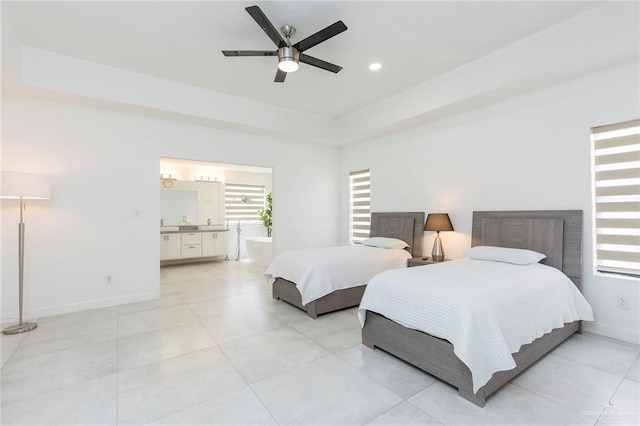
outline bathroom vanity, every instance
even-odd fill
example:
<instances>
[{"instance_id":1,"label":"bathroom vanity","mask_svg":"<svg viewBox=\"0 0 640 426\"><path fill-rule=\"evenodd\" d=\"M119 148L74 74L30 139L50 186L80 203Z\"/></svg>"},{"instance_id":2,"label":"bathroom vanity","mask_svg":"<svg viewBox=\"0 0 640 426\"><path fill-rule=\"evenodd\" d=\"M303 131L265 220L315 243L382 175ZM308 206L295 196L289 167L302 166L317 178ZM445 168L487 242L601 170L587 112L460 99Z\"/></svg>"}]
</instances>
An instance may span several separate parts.
<instances>
[{"instance_id":1,"label":"bathroom vanity","mask_svg":"<svg viewBox=\"0 0 640 426\"><path fill-rule=\"evenodd\" d=\"M160 230L160 257L161 265L216 260L227 255L227 240L228 230L225 225L224 183L215 181L197 182L161 179L160 185L161 193Z\"/></svg>"},{"instance_id":2,"label":"bathroom vanity","mask_svg":"<svg viewBox=\"0 0 640 426\"><path fill-rule=\"evenodd\" d=\"M219 259L227 255L227 243L228 229L216 226L165 226L160 229L161 238L160 241L160 257L161 265L204 261Z\"/></svg>"}]
</instances>

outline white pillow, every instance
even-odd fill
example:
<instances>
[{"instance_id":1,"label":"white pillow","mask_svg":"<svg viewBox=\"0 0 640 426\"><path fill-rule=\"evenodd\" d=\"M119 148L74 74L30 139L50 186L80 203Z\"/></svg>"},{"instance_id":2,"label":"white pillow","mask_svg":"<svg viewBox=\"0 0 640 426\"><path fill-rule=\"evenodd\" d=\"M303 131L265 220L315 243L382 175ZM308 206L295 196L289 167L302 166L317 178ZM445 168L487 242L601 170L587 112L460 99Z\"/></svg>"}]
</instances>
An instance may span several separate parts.
<instances>
[{"instance_id":1,"label":"white pillow","mask_svg":"<svg viewBox=\"0 0 640 426\"><path fill-rule=\"evenodd\" d=\"M476 246L464 252L465 256L472 259L476 259L503 262L521 265L525 265L537 263L546 257L546 255L531 250L510 248L489 246Z\"/></svg>"},{"instance_id":2,"label":"white pillow","mask_svg":"<svg viewBox=\"0 0 640 426\"><path fill-rule=\"evenodd\" d=\"M382 237L372 237L374 238L364 239L361 243L367 246L383 248L392 249L403 249L410 246L405 242L399 239L394 238Z\"/></svg>"}]
</instances>

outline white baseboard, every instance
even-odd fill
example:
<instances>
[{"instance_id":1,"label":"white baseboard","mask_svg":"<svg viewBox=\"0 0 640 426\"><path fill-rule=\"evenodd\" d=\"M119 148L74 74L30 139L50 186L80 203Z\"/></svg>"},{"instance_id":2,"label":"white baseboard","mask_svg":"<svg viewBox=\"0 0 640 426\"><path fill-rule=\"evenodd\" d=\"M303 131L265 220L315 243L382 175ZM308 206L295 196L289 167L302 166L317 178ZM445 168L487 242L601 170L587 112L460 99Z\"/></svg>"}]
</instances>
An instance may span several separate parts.
<instances>
[{"instance_id":1,"label":"white baseboard","mask_svg":"<svg viewBox=\"0 0 640 426\"><path fill-rule=\"evenodd\" d=\"M66 304L26 310L22 313L25 320L32 320L43 317L72 313L92 309L104 308L126 304L158 299L161 295L160 291L155 291L123 296L94 300L83 302ZM7 313L2 313L2 322L9 321L17 321L18 317L17 309L15 312Z\"/></svg>"},{"instance_id":2,"label":"white baseboard","mask_svg":"<svg viewBox=\"0 0 640 426\"><path fill-rule=\"evenodd\" d=\"M583 321L582 324L584 331L606 337L637 345L640 345L640 333L639 329L623 328L613 326L596 321L597 322Z\"/></svg>"}]
</instances>

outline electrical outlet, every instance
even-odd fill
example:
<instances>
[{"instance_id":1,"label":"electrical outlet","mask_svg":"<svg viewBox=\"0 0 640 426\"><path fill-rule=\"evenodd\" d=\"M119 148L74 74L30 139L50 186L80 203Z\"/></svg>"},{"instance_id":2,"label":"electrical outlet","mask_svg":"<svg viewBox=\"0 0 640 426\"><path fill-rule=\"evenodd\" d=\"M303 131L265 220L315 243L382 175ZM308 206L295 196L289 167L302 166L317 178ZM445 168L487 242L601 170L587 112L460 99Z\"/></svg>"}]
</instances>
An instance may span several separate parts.
<instances>
[{"instance_id":1,"label":"electrical outlet","mask_svg":"<svg viewBox=\"0 0 640 426\"><path fill-rule=\"evenodd\" d=\"M113 284L113 277L111 273L107 273L105 276L105 284L109 285Z\"/></svg>"},{"instance_id":2,"label":"electrical outlet","mask_svg":"<svg viewBox=\"0 0 640 426\"><path fill-rule=\"evenodd\" d=\"M621 309L629 309L629 298L625 296L617 296L617 307Z\"/></svg>"}]
</instances>

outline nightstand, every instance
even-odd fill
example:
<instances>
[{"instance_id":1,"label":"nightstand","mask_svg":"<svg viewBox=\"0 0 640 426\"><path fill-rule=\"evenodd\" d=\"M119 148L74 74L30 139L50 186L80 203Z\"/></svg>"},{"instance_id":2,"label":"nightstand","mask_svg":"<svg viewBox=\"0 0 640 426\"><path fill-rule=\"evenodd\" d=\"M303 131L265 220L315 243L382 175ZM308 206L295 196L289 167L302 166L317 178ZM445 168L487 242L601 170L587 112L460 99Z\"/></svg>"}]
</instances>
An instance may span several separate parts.
<instances>
[{"instance_id":1,"label":"nightstand","mask_svg":"<svg viewBox=\"0 0 640 426\"><path fill-rule=\"evenodd\" d=\"M430 258L426 259L424 259L421 257L416 257L407 260L407 267L412 267L416 266L429 265L441 263L443 263L434 261ZM443 262L449 261L446 258Z\"/></svg>"}]
</instances>

